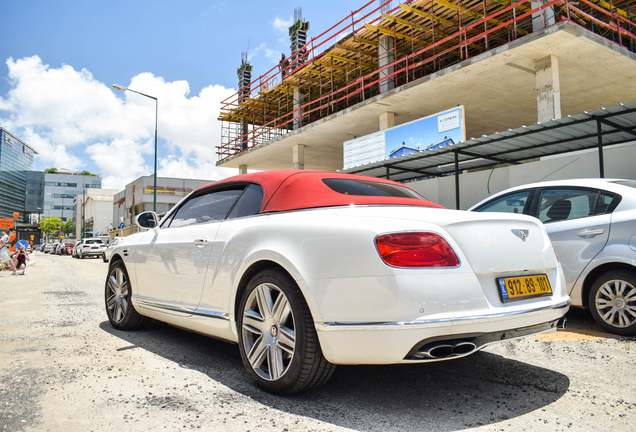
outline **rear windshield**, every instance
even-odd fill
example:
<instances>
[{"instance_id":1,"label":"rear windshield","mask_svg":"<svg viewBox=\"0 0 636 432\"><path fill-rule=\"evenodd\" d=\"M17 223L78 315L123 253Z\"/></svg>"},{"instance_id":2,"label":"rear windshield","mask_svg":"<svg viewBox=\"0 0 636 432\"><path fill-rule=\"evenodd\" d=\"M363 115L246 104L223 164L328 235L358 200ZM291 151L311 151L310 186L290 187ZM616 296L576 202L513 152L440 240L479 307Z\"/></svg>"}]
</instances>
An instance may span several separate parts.
<instances>
[{"instance_id":1,"label":"rear windshield","mask_svg":"<svg viewBox=\"0 0 636 432\"><path fill-rule=\"evenodd\" d=\"M410 198L426 200L424 197L409 189L398 185L389 184L371 181L346 179L323 179L323 181L328 187L336 192L347 195L368 196L391 197Z\"/></svg>"},{"instance_id":2,"label":"rear windshield","mask_svg":"<svg viewBox=\"0 0 636 432\"><path fill-rule=\"evenodd\" d=\"M86 244L103 244L103 243L101 239L90 239L83 242Z\"/></svg>"}]
</instances>

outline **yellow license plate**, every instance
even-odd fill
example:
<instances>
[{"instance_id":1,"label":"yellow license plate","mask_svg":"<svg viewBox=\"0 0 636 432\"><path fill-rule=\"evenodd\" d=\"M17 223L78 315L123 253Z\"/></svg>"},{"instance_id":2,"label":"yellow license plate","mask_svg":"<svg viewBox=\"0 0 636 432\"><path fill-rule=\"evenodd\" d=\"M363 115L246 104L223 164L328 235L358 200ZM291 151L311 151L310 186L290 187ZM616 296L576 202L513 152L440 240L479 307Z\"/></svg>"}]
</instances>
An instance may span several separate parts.
<instances>
[{"instance_id":1,"label":"yellow license plate","mask_svg":"<svg viewBox=\"0 0 636 432\"><path fill-rule=\"evenodd\" d=\"M546 275L541 274L539 275L535 275L519 277L503 278L498 278L497 281L499 287L501 299L504 303L506 302L537 297L548 296L552 294L550 283Z\"/></svg>"}]
</instances>

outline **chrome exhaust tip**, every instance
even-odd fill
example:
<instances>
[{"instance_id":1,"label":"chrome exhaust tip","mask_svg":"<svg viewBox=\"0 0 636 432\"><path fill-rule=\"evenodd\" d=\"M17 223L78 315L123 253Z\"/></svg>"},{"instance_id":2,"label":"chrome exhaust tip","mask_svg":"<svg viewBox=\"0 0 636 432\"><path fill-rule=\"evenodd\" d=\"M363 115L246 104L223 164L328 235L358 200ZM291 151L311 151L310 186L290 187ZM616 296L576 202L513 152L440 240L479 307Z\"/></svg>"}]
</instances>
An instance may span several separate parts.
<instances>
[{"instance_id":1,"label":"chrome exhaust tip","mask_svg":"<svg viewBox=\"0 0 636 432\"><path fill-rule=\"evenodd\" d=\"M420 358L434 359L438 360L467 355L477 350L477 346L475 344L468 342L463 342L452 344L441 342L439 344L433 345L422 351L417 352L416 356Z\"/></svg>"},{"instance_id":2,"label":"chrome exhaust tip","mask_svg":"<svg viewBox=\"0 0 636 432\"><path fill-rule=\"evenodd\" d=\"M564 330L566 327L567 318L565 317L561 317L557 322L556 326L557 330Z\"/></svg>"}]
</instances>

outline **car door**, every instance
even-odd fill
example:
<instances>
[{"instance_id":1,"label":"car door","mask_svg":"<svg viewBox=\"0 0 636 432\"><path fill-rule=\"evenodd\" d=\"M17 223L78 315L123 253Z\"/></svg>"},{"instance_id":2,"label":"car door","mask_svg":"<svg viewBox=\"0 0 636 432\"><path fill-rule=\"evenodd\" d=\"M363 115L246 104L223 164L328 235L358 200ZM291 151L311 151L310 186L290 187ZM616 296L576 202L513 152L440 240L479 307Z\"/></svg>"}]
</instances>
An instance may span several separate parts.
<instances>
[{"instance_id":1,"label":"car door","mask_svg":"<svg viewBox=\"0 0 636 432\"><path fill-rule=\"evenodd\" d=\"M530 214L540 219L544 224L550 238L556 250L564 271L569 293L583 270L603 248L607 242L609 235L611 219L611 214L605 214L613 198L613 194L589 188L561 187L552 187L537 190Z\"/></svg>"},{"instance_id":2,"label":"car door","mask_svg":"<svg viewBox=\"0 0 636 432\"><path fill-rule=\"evenodd\" d=\"M231 303L230 297L232 277L238 276L231 272L241 265L245 256L251 249L258 228L258 222L252 217L260 212L263 200L263 190L261 186L256 184L250 184L241 195L231 210L226 220L221 223L215 239L212 243L211 257L208 262L208 274L198 311L204 313L228 312L226 307ZM251 234L244 235L247 231Z\"/></svg>"},{"instance_id":3,"label":"car door","mask_svg":"<svg viewBox=\"0 0 636 432\"><path fill-rule=\"evenodd\" d=\"M193 195L178 208L167 220L163 221L158 233L153 230L148 231L140 241L135 255L136 275L140 303L167 312L191 314L198 305L206 276L207 265L211 251L211 245L215 238L221 221L225 218L236 200L243 190L244 186L217 190L212 190Z\"/></svg>"}]
</instances>

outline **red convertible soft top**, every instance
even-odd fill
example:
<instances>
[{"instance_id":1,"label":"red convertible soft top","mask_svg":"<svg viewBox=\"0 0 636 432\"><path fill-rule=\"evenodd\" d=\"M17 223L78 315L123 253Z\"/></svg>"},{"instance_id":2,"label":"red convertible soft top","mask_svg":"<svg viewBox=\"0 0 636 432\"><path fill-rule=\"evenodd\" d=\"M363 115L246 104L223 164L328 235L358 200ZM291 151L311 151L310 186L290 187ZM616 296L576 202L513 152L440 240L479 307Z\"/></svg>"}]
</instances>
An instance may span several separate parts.
<instances>
[{"instance_id":1,"label":"red convertible soft top","mask_svg":"<svg viewBox=\"0 0 636 432\"><path fill-rule=\"evenodd\" d=\"M252 183L259 184L263 189L263 203L260 213L322 207L349 205L406 205L439 208L443 207L428 200L420 195L413 189L401 183L373 177L323 171L291 170L274 170L235 176L199 187L196 191L237 183ZM331 188L322 180L326 179L344 179L387 184L405 188L413 192L418 198L359 195L338 192Z\"/></svg>"}]
</instances>

